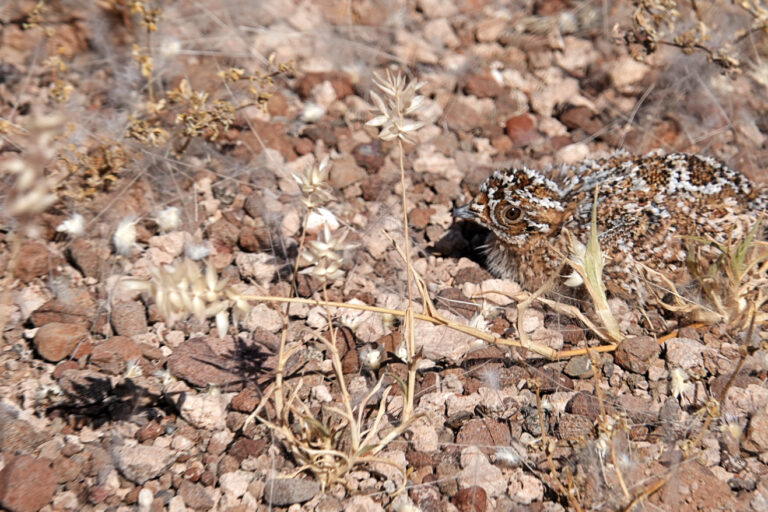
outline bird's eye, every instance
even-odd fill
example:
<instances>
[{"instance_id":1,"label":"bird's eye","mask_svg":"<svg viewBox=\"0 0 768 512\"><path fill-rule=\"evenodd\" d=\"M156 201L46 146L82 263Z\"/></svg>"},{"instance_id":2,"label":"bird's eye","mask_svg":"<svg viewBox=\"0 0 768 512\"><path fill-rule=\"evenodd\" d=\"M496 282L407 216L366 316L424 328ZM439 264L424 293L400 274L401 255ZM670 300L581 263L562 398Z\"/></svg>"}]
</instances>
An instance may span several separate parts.
<instances>
[{"instance_id":1,"label":"bird's eye","mask_svg":"<svg viewBox=\"0 0 768 512\"><path fill-rule=\"evenodd\" d=\"M511 206L504 209L502 213L502 217L505 221L510 222L514 222L520 219L522 213L521 209Z\"/></svg>"}]
</instances>

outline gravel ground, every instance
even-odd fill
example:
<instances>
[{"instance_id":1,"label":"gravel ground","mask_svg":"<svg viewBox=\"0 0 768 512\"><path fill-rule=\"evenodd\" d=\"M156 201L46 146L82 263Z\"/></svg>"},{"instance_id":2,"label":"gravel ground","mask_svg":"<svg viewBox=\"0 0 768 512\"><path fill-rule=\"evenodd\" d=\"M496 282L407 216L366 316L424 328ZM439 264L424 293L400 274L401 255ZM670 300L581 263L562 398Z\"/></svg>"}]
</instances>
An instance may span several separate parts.
<instances>
[{"instance_id":1,"label":"gravel ground","mask_svg":"<svg viewBox=\"0 0 768 512\"><path fill-rule=\"evenodd\" d=\"M0 166L19 158L34 171L28 184L4 176L0 268L5 268L0 386L0 506L12 511L67 510L377 511L648 510L768 510L768 357L764 348L745 352L745 335L719 325L691 325L682 317L613 298L609 303L626 338L618 350L551 361L529 351L485 342L447 328L417 321L416 342L421 355L415 386L417 419L377 454L382 461L357 465L325 488L301 465L280 429L274 385L281 339L298 351L285 361L285 384L306 407L305 415L329 422L328 406L340 407L343 392L333 369L325 307L303 303L285 307L259 300L225 314L167 315L171 301L136 283L187 257L211 268L230 293L287 297L304 225L310 240L325 240L318 214L305 225L305 195L294 177L329 156L325 222L346 238L340 277L326 287L327 299L402 310L408 306L404 263L392 241L402 242L399 144L379 139L377 128L364 124L375 116L373 73L400 72L423 83L424 104L413 116L423 124L404 154L413 264L442 317L516 341L518 324L535 343L558 351L599 346L602 342L578 320L536 303L520 320L515 302L502 293L520 293L518 284L495 279L482 267L480 228L453 221L451 209L466 202L493 169L522 164L542 169L610 154L619 148L638 154L657 149L713 155L760 183L768 183L768 95L760 36L751 37L742 73L727 77L699 51L688 55L668 45L639 63L618 35L633 22L630 2L492 1L340 2L166 2L129 9L122 1L36 3L24 0L0 9ZM382 376L390 395L375 394L372 406L384 399L378 441L400 424L404 396L392 375L407 378L407 366L397 358L402 322L387 315L354 310L335 312L336 344L347 389L356 405ZM728 4L710 40L717 45L747 17ZM304 273L297 281L298 296L322 298L323 281ZM387 353L380 366L370 364L370 353ZM71 229L74 212L82 216L83 230ZM408 487L397 494L405 470ZM589 314L589 302L572 302Z\"/></svg>"}]
</instances>

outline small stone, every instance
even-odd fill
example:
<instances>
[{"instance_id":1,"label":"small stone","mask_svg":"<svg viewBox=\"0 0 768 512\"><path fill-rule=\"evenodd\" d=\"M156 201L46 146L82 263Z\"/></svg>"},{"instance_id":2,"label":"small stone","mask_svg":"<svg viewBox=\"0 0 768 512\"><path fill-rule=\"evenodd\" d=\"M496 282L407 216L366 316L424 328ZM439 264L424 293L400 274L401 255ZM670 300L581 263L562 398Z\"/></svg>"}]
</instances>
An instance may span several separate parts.
<instances>
[{"instance_id":1,"label":"small stone","mask_svg":"<svg viewBox=\"0 0 768 512\"><path fill-rule=\"evenodd\" d=\"M101 503L105 500L112 494L109 490L102 486L95 486L90 488L88 494L88 502L95 505Z\"/></svg>"},{"instance_id":2,"label":"small stone","mask_svg":"<svg viewBox=\"0 0 768 512\"><path fill-rule=\"evenodd\" d=\"M358 165L362 167L370 174L376 173L384 164L385 159L380 140L377 139L372 142L355 146L352 151L352 155Z\"/></svg>"},{"instance_id":3,"label":"small stone","mask_svg":"<svg viewBox=\"0 0 768 512\"><path fill-rule=\"evenodd\" d=\"M764 453L768 451L768 412L766 408L762 408L751 417L749 423L742 445L745 450L755 453Z\"/></svg>"},{"instance_id":4,"label":"small stone","mask_svg":"<svg viewBox=\"0 0 768 512\"><path fill-rule=\"evenodd\" d=\"M413 228L418 229L424 229L427 225L431 217L436 211L434 208L415 208L409 212L408 217L409 223Z\"/></svg>"},{"instance_id":5,"label":"small stone","mask_svg":"<svg viewBox=\"0 0 768 512\"><path fill-rule=\"evenodd\" d=\"M560 416L557 426L558 437L562 440L575 441L581 439L588 439L593 430L593 420L585 416L578 414L573 414L565 413Z\"/></svg>"},{"instance_id":6,"label":"small stone","mask_svg":"<svg viewBox=\"0 0 768 512\"><path fill-rule=\"evenodd\" d=\"M468 446L462 450L460 459L462 470L457 477L457 481L458 485L468 487L476 485L482 487L487 494L491 497L495 497L503 495L506 490L507 483L504 475L500 469L490 463L487 456L483 453L481 448L477 446Z\"/></svg>"},{"instance_id":7,"label":"small stone","mask_svg":"<svg viewBox=\"0 0 768 512\"><path fill-rule=\"evenodd\" d=\"M42 443L46 440L46 436L36 430L28 421L18 418L20 412L14 406L0 402L0 451L6 453L27 453L33 451Z\"/></svg>"},{"instance_id":8,"label":"small stone","mask_svg":"<svg viewBox=\"0 0 768 512\"><path fill-rule=\"evenodd\" d=\"M615 362L622 368L629 371L640 374L646 373L659 354L660 348L656 340L649 336L633 336L625 339L621 342L614 354Z\"/></svg>"},{"instance_id":9,"label":"small stone","mask_svg":"<svg viewBox=\"0 0 768 512\"><path fill-rule=\"evenodd\" d=\"M40 327L35 335L34 342L35 348L40 356L50 362L57 362L71 355L76 348L84 343L90 343L89 334L86 328L81 325L53 322Z\"/></svg>"},{"instance_id":10,"label":"small stone","mask_svg":"<svg viewBox=\"0 0 768 512\"><path fill-rule=\"evenodd\" d=\"M142 349L131 338L124 336L114 336L94 346L91 356L90 361L97 366L100 370L113 375L117 375L124 372L128 362L139 362L142 358Z\"/></svg>"},{"instance_id":11,"label":"small stone","mask_svg":"<svg viewBox=\"0 0 768 512\"><path fill-rule=\"evenodd\" d=\"M107 243L101 243L83 239L76 239L71 244L69 248L69 254L74 264L85 276L100 280L102 277L107 267L107 262L111 252Z\"/></svg>"},{"instance_id":12,"label":"small stone","mask_svg":"<svg viewBox=\"0 0 768 512\"><path fill-rule=\"evenodd\" d=\"M285 124L274 120L266 121L256 118L250 118L247 130L242 131L237 134L237 138L241 145L236 145L233 151L233 155L237 157L246 155L252 159L253 153L253 148L265 148L270 154L272 150L276 151L287 161L291 161L296 158L296 154L293 149L293 139L287 135L288 129Z\"/></svg>"},{"instance_id":13,"label":"small stone","mask_svg":"<svg viewBox=\"0 0 768 512\"><path fill-rule=\"evenodd\" d=\"M148 329L146 311L144 305L137 301L118 301L113 304L111 316L111 324L117 334L121 336L132 336L146 333Z\"/></svg>"},{"instance_id":14,"label":"small stone","mask_svg":"<svg viewBox=\"0 0 768 512\"><path fill-rule=\"evenodd\" d=\"M575 415L579 415L587 417L590 421L594 421L598 416L600 412L599 400L593 395L582 391L577 393L566 405L566 411Z\"/></svg>"},{"instance_id":15,"label":"small stone","mask_svg":"<svg viewBox=\"0 0 768 512\"><path fill-rule=\"evenodd\" d=\"M464 88L465 95L473 95L479 98L494 98L500 96L504 93L503 87L496 82L490 75L485 74L483 75L472 75L467 78Z\"/></svg>"},{"instance_id":16,"label":"small stone","mask_svg":"<svg viewBox=\"0 0 768 512\"><path fill-rule=\"evenodd\" d=\"M316 481L296 478L274 478L266 481L264 489L264 498L271 506L287 506L296 503L302 503L307 501L314 497L319 491L319 485Z\"/></svg>"},{"instance_id":17,"label":"small stone","mask_svg":"<svg viewBox=\"0 0 768 512\"><path fill-rule=\"evenodd\" d=\"M220 356L213 351L203 338L191 338L175 348L168 360L168 370L174 377L184 380L194 386L205 388L212 385L225 389L242 386L242 377L236 373L233 359Z\"/></svg>"},{"instance_id":18,"label":"small stone","mask_svg":"<svg viewBox=\"0 0 768 512\"><path fill-rule=\"evenodd\" d=\"M485 491L482 487L476 486L464 488L459 490L453 501L457 508L461 512L485 512L487 504L487 496Z\"/></svg>"},{"instance_id":19,"label":"small stone","mask_svg":"<svg viewBox=\"0 0 768 512\"><path fill-rule=\"evenodd\" d=\"M509 477L510 484L507 490L507 494L516 502L525 505L530 505L535 501L539 501L543 499L545 489L541 480L535 476L530 474L521 468L516 468ZM534 508L532 506L529 510Z\"/></svg>"},{"instance_id":20,"label":"small stone","mask_svg":"<svg viewBox=\"0 0 768 512\"><path fill-rule=\"evenodd\" d=\"M703 353L705 346L695 340L684 338L673 338L665 342L666 358L668 368L679 368L687 371L704 372L704 366Z\"/></svg>"},{"instance_id":21,"label":"small stone","mask_svg":"<svg viewBox=\"0 0 768 512\"><path fill-rule=\"evenodd\" d=\"M456 442L460 445L485 446L504 445L509 445L512 441L512 437L509 428L505 423L496 421L491 419L485 419L473 418L466 422L459 431L456 437Z\"/></svg>"},{"instance_id":22,"label":"small stone","mask_svg":"<svg viewBox=\"0 0 768 512\"><path fill-rule=\"evenodd\" d=\"M508 119L505 126L506 134L512 142L514 147L521 147L529 144L539 137L539 135L536 129L534 119L530 114L521 114Z\"/></svg>"},{"instance_id":23,"label":"small stone","mask_svg":"<svg viewBox=\"0 0 768 512\"><path fill-rule=\"evenodd\" d=\"M244 226L239 233L238 244L243 251L256 253L268 249L271 243L269 230L265 226L261 225L257 225L255 226Z\"/></svg>"},{"instance_id":24,"label":"small stone","mask_svg":"<svg viewBox=\"0 0 768 512\"><path fill-rule=\"evenodd\" d=\"M319 140L325 143L326 146L331 147L336 147L338 144L338 139L335 134L329 123L325 122L319 122L318 124L309 126L304 129L303 135L307 137L312 141L315 142Z\"/></svg>"},{"instance_id":25,"label":"small stone","mask_svg":"<svg viewBox=\"0 0 768 512\"><path fill-rule=\"evenodd\" d=\"M436 429L426 421L417 421L410 429L413 449L420 452L427 453L436 452L439 448L439 438Z\"/></svg>"},{"instance_id":26,"label":"small stone","mask_svg":"<svg viewBox=\"0 0 768 512\"><path fill-rule=\"evenodd\" d=\"M240 461L241 461L251 457L258 457L267 449L267 442L263 439L252 439L245 437L239 437L232 445L228 453Z\"/></svg>"},{"instance_id":27,"label":"small stone","mask_svg":"<svg viewBox=\"0 0 768 512\"><path fill-rule=\"evenodd\" d=\"M478 112L470 105L466 102L458 101L454 103L445 111L444 120L450 129L461 132L468 132L485 124L487 120L485 116Z\"/></svg>"},{"instance_id":28,"label":"small stone","mask_svg":"<svg viewBox=\"0 0 768 512\"><path fill-rule=\"evenodd\" d=\"M111 458L117 469L125 478L138 485L142 485L149 480L156 478L162 474L175 462L177 455L175 451L166 448L150 445L139 444L134 446L126 445L117 445L112 447Z\"/></svg>"},{"instance_id":29,"label":"small stone","mask_svg":"<svg viewBox=\"0 0 768 512\"><path fill-rule=\"evenodd\" d=\"M640 62L629 56L626 56L621 58L611 66L609 73L614 86L621 93L631 92L631 86L642 79L647 74L650 69L648 65Z\"/></svg>"},{"instance_id":30,"label":"small stone","mask_svg":"<svg viewBox=\"0 0 768 512\"><path fill-rule=\"evenodd\" d=\"M581 355L570 358L564 369L564 373L570 377L575 378L591 378L593 374L592 365L589 355Z\"/></svg>"},{"instance_id":31,"label":"small stone","mask_svg":"<svg viewBox=\"0 0 768 512\"><path fill-rule=\"evenodd\" d=\"M50 300L37 309L31 314L30 319L35 326L40 326L54 322L68 323L82 325L86 328L90 328L96 316L96 304L88 290L81 288L65 288L57 291L57 298Z\"/></svg>"},{"instance_id":32,"label":"small stone","mask_svg":"<svg viewBox=\"0 0 768 512\"><path fill-rule=\"evenodd\" d=\"M302 156L311 153L314 149L314 145L312 141L306 138L302 137L295 140L294 146L294 150L298 155Z\"/></svg>"},{"instance_id":33,"label":"small stone","mask_svg":"<svg viewBox=\"0 0 768 512\"><path fill-rule=\"evenodd\" d=\"M153 441L164 433L165 429L161 424L154 420L149 422L144 425L136 432L135 437L140 443L144 443L148 441Z\"/></svg>"},{"instance_id":34,"label":"small stone","mask_svg":"<svg viewBox=\"0 0 768 512\"><path fill-rule=\"evenodd\" d=\"M234 498L239 498L243 496L247 490L248 486L255 476L252 473L240 470L235 471L222 474L219 478L219 484L223 493Z\"/></svg>"},{"instance_id":35,"label":"small stone","mask_svg":"<svg viewBox=\"0 0 768 512\"><path fill-rule=\"evenodd\" d=\"M229 248L233 248L237 242L240 232L240 228L232 223L223 218L221 218L214 223L207 227L206 232L209 239L217 246L221 246Z\"/></svg>"},{"instance_id":36,"label":"small stone","mask_svg":"<svg viewBox=\"0 0 768 512\"><path fill-rule=\"evenodd\" d=\"M178 397L176 404L180 414L184 419L197 428L202 428L212 430L222 430L226 428L226 404L225 396L220 393L204 393L182 392Z\"/></svg>"},{"instance_id":37,"label":"small stone","mask_svg":"<svg viewBox=\"0 0 768 512\"><path fill-rule=\"evenodd\" d=\"M508 22L501 17L488 17L478 20L476 27L477 32L476 34L477 40L482 43L492 42L495 41L507 30Z\"/></svg>"},{"instance_id":38,"label":"small stone","mask_svg":"<svg viewBox=\"0 0 768 512\"><path fill-rule=\"evenodd\" d=\"M91 370L66 370L62 375L58 382L62 392L68 399L68 405L75 406L88 406L103 403L111 396L113 388L109 376Z\"/></svg>"},{"instance_id":39,"label":"small stone","mask_svg":"<svg viewBox=\"0 0 768 512\"><path fill-rule=\"evenodd\" d=\"M17 265L15 271L15 277L26 283L39 276L47 274L52 267L52 256L45 244L38 242L32 242L28 241L22 243L17 258Z\"/></svg>"},{"instance_id":40,"label":"small stone","mask_svg":"<svg viewBox=\"0 0 768 512\"><path fill-rule=\"evenodd\" d=\"M374 201L379 199L384 192L384 182L380 175L372 175L365 178L360 184L363 198L366 201Z\"/></svg>"},{"instance_id":41,"label":"small stone","mask_svg":"<svg viewBox=\"0 0 768 512\"><path fill-rule=\"evenodd\" d=\"M193 483L188 480L183 480L178 490L178 494L182 497L186 506L196 510L211 510L215 503L213 499L203 486L199 484Z\"/></svg>"},{"instance_id":42,"label":"small stone","mask_svg":"<svg viewBox=\"0 0 768 512\"><path fill-rule=\"evenodd\" d=\"M59 363L54 370L51 375L55 380L59 380L65 371L69 370L73 370L79 369L79 365L77 361L69 360L64 360Z\"/></svg>"},{"instance_id":43,"label":"small stone","mask_svg":"<svg viewBox=\"0 0 768 512\"><path fill-rule=\"evenodd\" d=\"M46 459L39 459L29 455L24 455L10 459L0 473L0 505L12 512L35 512L50 503L52 499L57 486L56 476L50 466L50 461Z\"/></svg>"},{"instance_id":44,"label":"small stone","mask_svg":"<svg viewBox=\"0 0 768 512\"><path fill-rule=\"evenodd\" d=\"M253 388L247 387L234 396L231 402L231 406L232 410L247 413L251 413L258 405L260 401L260 394Z\"/></svg>"},{"instance_id":45,"label":"small stone","mask_svg":"<svg viewBox=\"0 0 768 512\"><path fill-rule=\"evenodd\" d=\"M57 478L57 483L65 483L75 480L82 470L84 460L83 456L75 455L71 457L58 456L53 463L53 471Z\"/></svg>"},{"instance_id":46,"label":"small stone","mask_svg":"<svg viewBox=\"0 0 768 512\"><path fill-rule=\"evenodd\" d=\"M342 189L367 177L366 171L360 166L356 162L353 156L347 155L338 160L334 161L329 174L329 184L335 189Z\"/></svg>"},{"instance_id":47,"label":"small stone","mask_svg":"<svg viewBox=\"0 0 768 512\"><path fill-rule=\"evenodd\" d=\"M571 129L582 129L586 134L591 135L598 132L603 128L603 124L589 108L582 106L567 108L560 116L560 121L567 127Z\"/></svg>"}]
</instances>

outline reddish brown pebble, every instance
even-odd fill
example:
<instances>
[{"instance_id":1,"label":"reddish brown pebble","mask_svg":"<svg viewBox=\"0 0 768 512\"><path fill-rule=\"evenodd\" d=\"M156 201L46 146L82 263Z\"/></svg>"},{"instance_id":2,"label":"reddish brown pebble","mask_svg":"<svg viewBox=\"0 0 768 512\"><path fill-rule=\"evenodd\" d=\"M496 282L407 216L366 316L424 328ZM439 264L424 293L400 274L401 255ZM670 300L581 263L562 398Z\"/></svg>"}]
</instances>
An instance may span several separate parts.
<instances>
[{"instance_id":1,"label":"reddish brown pebble","mask_svg":"<svg viewBox=\"0 0 768 512\"><path fill-rule=\"evenodd\" d=\"M457 508L461 512L485 512L487 504L487 496L485 491L482 487L476 486L460 489L456 495L453 501Z\"/></svg>"},{"instance_id":2,"label":"reddish brown pebble","mask_svg":"<svg viewBox=\"0 0 768 512\"><path fill-rule=\"evenodd\" d=\"M615 361L621 368L635 373L642 374L646 372L657 357L660 349L656 340L649 336L636 336L627 338L621 342L614 355Z\"/></svg>"},{"instance_id":3,"label":"reddish brown pebble","mask_svg":"<svg viewBox=\"0 0 768 512\"><path fill-rule=\"evenodd\" d=\"M28 282L35 278L46 274L52 268L51 255L44 244L37 242L26 242L21 245L17 260L17 265L14 276L24 282Z\"/></svg>"},{"instance_id":4,"label":"reddish brown pebble","mask_svg":"<svg viewBox=\"0 0 768 512\"><path fill-rule=\"evenodd\" d=\"M232 399L231 404L231 408L236 411L247 413L251 412L258 406L260 399L259 393L254 388L245 388Z\"/></svg>"},{"instance_id":5,"label":"reddish brown pebble","mask_svg":"<svg viewBox=\"0 0 768 512\"><path fill-rule=\"evenodd\" d=\"M67 360L59 363L53 371L52 374L53 379L58 380L66 370L76 370L79 368L79 364L75 361L71 360Z\"/></svg>"},{"instance_id":6,"label":"reddish brown pebble","mask_svg":"<svg viewBox=\"0 0 768 512\"><path fill-rule=\"evenodd\" d=\"M105 271L107 264L107 259L110 254L110 249L106 243L101 244L97 242L81 239L75 239L69 247L69 254L75 266L87 277L91 277L96 279L100 279Z\"/></svg>"},{"instance_id":7,"label":"reddish brown pebble","mask_svg":"<svg viewBox=\"0 0 768 512\"><path fill-rule=\"evenodd\" d=\"M527 145L529 144L538 137L538 132L536 131L534 119L530 114L522 114L520 115L509 118L506 123L506 134L511 140L514 146L518 147Z\"/></svg>"},{"instance_id":8,"label":"reddish brown pebble","mask_svg":"<svg viewBox=\"0 0 768 512\"><path fill-rule=\"evenodd\" d=\"M89 329L96 316L96 304L88 290L84 289L70 288L65 288L57 291L57 297L49 301L32 313L30 318L34 325L38 327L53 322L80 324Z\"/></svg>"},{"instance_id":9,"label":"reddish brown pebble","mask_svg":"<svg viewBox=\"0 0 768 512\"><path fill-rule=\"evenodd\" d=\"M10 460L0 472L0 505L11 512L35 512L50 503L57 486L56 477L50 466L50 461L46 459L39 459L29 455L23 455Z\"/></svg>"},{"instance_id":10,"label":"reddish brown pebble","mask_svg":"<svg viewBox=\"0 0 768 512\"><path fill-rule=\"evenodd\" d=\"M150 421L143 426L136 432L135 437L139 442L144 443L148 441L152 441L158 437L163 433L164 429L162 425L155 421Z\"/></svg>"},{"instance_id":11,"label":"reddish brown pebble","mask_svg":"<svg viewBox=\"0 0 768 512\"><path fill-rule=\"evenodd\" d=\"M600 411L598 399L593 395L582 391L573 396L570 401L566 405L566 411L575 414L582 415L593 421L596 419Z\"/></svg>"},{"instance_id":12,"label":"reddish brown pebble","mask_svg":"<svg viewBox=\"0 0 768 512\"><path fill-rule=\"evenodd\" d=\"M124 336L114 336L94 346L92 352L90 361L100 368L103 372L115 375L125 371L126 365L129 361L137 362L142 359L142 349L131 338Z\"/></svg>"},{"instance_id":13,"label":"reddish brown pebble","mask_svg":"<svg viewBox=\"0 0 768 512\"><path fill-rule=\"evenodd\" d=\"M40 327L35 336L34 341L35 348L42 358L50 362L58 362L72 354L78 345L89 341L89 335L87 330L81 325L53 322Z\"/></svg>"},{"instance_id":14,"label":"reddish brown pebble","mask_svg":"<svg viewBox=\"0 0 768 512\"><path fill-rule=\"evenodd\" d=\"M436 211L434 208L415 208L409 212L408 218L410 223L413 228L418 229L424 229L429 222L431 217Z\"/></svg>"},{"instance_id":15,"label":"reddish brown pebble","mask_svg":"<svg viewBox=\"0 0 768 512\"><path fill-rule=\"evenodd\" d=\"M360 144L354 147L352 154L357 164L364 168L370 175L376 172L384 165L385 158L379 139L372 142L365 144Z\"/></svg>"},{"instance_id":16,"label":"reddish brown pebble","mask_svg":"<svg viewBox=\"0 0 768 512\"><path fill-rule=\"evenodd\" d=\"M561 440L574 441L581 439L587 439L589 434L593 432L593 421L587 417L579 414L572 414L566 413L561 415L557 425L557 430L558 436Z\"/></svg>"},{"instance_id":17,"label":"reddish brown pebble","mask_svg":"<svg viewBox=\"0 0 768 512\"><path fill-rule=\"evenodd\" d=\"M314 149L314 145L312 141L303 137L298 139L294 143L294 149L297 154L301 156L311 153Z\"/></svg>"},{"instance_id":18,"label":"reddish brown pebble","mask_svg":"<svg viewBox=\"0 0 768 512\"><path fill-rule=\"evenodd\" d=\"M590 135L596 133L603 127L603 123L599 121L592 111L586 107L573 107L564 111L559 120L567 127L571 129L580 129Z\"/></svg>"},{"instance_id":19,"label":"reddish brown pebble","mask_svg":"<svg viewBox=\"0 0 768 512\"><path fill-rule=\"evenodd\" d=\"M467 77L464 89L465 94L469 95L473 95L479 98L494 98L504 94L504 88L495 81L490 75L485 74L483 75L474 75Z\"/></svg>"}]
</instances>

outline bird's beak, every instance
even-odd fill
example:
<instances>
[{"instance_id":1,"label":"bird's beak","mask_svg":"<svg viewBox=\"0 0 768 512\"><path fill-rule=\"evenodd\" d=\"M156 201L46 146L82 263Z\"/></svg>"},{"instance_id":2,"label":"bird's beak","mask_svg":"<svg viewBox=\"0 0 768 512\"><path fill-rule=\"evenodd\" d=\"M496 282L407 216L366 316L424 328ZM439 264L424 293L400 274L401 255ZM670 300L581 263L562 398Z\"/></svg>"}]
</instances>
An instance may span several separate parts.
<instances>
[{"instance_id":1,"label":"bird's beak","mask_svg":"<svg viewBox=\"0 0 768 512\"><path fill-rule=\"evenodd\" d=\"M452 214L453 218L464 219L469 219L473 220L477 218L477 213L470 208L471 204L470 203L463 206L454 208Z\"/></svg>"}]
</instances>

